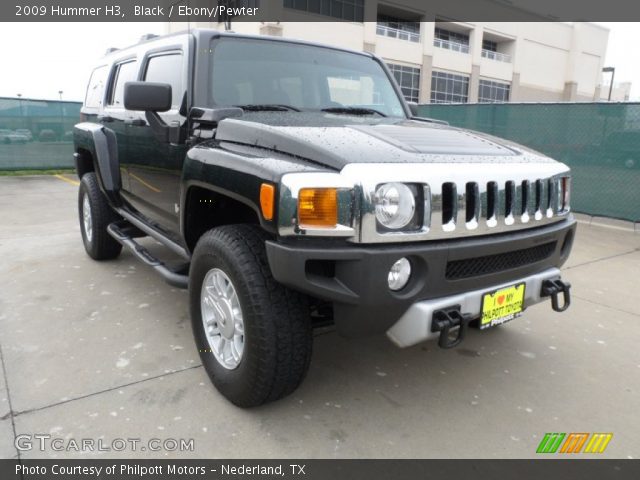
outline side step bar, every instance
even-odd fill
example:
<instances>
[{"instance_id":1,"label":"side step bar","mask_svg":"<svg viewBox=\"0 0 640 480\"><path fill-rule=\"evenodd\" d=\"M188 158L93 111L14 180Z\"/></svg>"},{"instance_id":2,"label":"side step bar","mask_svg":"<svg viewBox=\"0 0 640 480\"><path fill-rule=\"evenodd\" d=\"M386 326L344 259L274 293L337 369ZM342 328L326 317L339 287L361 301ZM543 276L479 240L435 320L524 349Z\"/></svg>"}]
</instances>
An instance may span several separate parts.
<instances>
[{"instance_id":1,"label":"side step bar","mask_svg":"<svg viewBox=\"0 0 640 480\"><path fill-rule=\"evenodd\" d=\"M127 222L164 245L185 259L190 261L190 254L181 246L160 234L160 233L140 220L134 215L122 208L117 208L116 210L118 214L122 216Z\"/></svg>"},{"instance_id":2,"label":"side step bar","mask_svg":"<svg viewBox=\"0 0 640 480\"><path fill-rule=\"evenodd\" d=\"M161 261L153 256L148 250L134 240L134 237L140 237L140 232L135 227L122 222L116 222L108 225L107 230L110 235L121 244L126 247L140 260L144 263L150 266L166 280L169 284L178 288L188 289L188 275L175 271L171 269Z\"/></svg>"}]
</instances>

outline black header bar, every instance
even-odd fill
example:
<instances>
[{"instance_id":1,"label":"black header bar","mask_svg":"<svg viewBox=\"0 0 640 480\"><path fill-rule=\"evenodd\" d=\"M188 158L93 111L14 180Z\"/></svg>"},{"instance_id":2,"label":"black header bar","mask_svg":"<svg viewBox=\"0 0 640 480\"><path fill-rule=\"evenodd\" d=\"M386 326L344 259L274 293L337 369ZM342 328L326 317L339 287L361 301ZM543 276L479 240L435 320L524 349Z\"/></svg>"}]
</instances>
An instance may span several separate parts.
<instances>
[{"instance_id":1,"label":"black header bar","mask_svg":"<svg viewBox=\"0 0 640 480\"><path fill-rule=\"evenodd\" d=\"M402 480L453 479L486 480L535 479L627 480L640 478L640 460L594 460L590 459L554 460L222 460L84 460L0 460L0 479L5 480L173 480L189 479L216 480L245 479L266 480Z\"/></svg>"},{"instance_id":2,"label":"black header bar","mask_svg":"<svg viewBox=\"0 0 640 480\"><path fill-rule=\"evenodd\" d=\"M411 21L425 21L444 20L480 22L487 21L640 21L640 2L628 0L395 0L387 4L377 0L12 0L3 0L0 4L0 22L31 22L35 21L58 22L129 22L202 22L249 21L270 22L289 21L376 22L380 5L386 13L391 11L399 18Z\"/></svg>"}]
</instances>

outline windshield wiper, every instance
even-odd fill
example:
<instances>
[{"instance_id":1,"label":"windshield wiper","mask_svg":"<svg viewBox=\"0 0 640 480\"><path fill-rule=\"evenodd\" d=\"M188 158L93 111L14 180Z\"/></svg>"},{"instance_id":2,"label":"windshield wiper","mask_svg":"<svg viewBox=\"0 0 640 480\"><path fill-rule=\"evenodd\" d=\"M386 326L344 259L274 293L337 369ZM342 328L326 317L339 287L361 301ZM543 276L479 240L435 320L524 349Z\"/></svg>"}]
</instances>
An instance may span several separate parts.
<instances>
[{"instance_id":1,"label":"windshield wiper","mask_svg":"<svg viewBox=\"0 0 640 480\"><path fill-rule=\"evenodd\" d=\"M377 110L369 108L361 107L330 107L328 108L321 109L321 111L331 113L341 114L360 115L371 115L376 114L385 118L387 115Z\"/></svg>"},{"instance_id":2,"label":"windshield wiper","mask_svg":"<svg viewBox=\"0 0 640 480\"><path fill-rule=\"evenodd\" d=\"M236 107L240 108L246 111L291 111L300 112L300 109L292 106L281 104L249 104L245 105L236 105Z\"/></svg>"}]
</instances>

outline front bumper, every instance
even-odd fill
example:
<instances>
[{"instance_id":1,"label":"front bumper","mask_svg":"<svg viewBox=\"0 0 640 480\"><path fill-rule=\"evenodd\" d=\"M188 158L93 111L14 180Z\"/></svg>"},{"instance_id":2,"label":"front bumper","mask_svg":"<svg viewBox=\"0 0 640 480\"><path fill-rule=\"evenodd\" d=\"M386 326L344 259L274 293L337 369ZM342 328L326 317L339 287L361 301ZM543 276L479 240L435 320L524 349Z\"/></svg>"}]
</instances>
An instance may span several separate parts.
<instances>
[{"instance_id":1,"label":"front bumper","mask_svg":"<svg viewBox=\"0 0 640 480\"><path fill-rule=\"evenodd\" d=\"M402 244L380 244L368 246L330 243L304 238L293 241L268 241L266 247L269 264L274 278L282 284L315 297L332 302L334 319L338 331L345 336L356 336L386 332L409 314L413 319L412 306L427 301L465 295L473 302L472 293L490 290L494 287L529 278L560 267L568 258L572 245L576 227L576 221L570 216L554 224L510 233L489 235L475 238ZM392 265L401 257L408 257L412 265L412 276L406 287L398 292L391 291L387 284L387 274ZM391 334L397 344L412 344L404 337L397 333ZM531 297L525 307L537 300ZM528 295L532 290L527 286Z\"/></svg>"},{"instance_id":2,"label":"front bumper","mask_svg":"<svg viewBox=\"0 0 640 480\"><path fill-rule=\"evenodd\" d=\"M543 281L560 279L560 271L556 268L551 268L539 273L535 274L506 283L437 299L421 301L413 304L391 328L386 332L388 337L399 347L408 347L429 339L439 338L440 333L432 330L432 320L436 311L445 309L454 305L459 306L460 313L475 319L481 317L481 308L482 296L489 291L497 290L515 283L525 283L524 309L549 298L541 295Z\"/></svg>"}]
</instances>

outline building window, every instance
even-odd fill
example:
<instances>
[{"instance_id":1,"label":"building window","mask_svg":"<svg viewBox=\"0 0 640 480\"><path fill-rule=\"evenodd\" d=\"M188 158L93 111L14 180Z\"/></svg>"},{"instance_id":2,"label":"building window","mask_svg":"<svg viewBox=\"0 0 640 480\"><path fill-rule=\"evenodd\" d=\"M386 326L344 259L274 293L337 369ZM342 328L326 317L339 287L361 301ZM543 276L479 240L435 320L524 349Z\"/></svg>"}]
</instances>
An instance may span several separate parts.
<instances>
[{"instance_id":1,"label":"building window","mask_svg":"<svg viewBox=\"0 0 640 480\"><path fill-rule=\"evenodd\" d=\"M498 46L497 42L496 42L489 40L483 40L482 47L483 50L491 51L494 52L498 52L497 48Z\"/></svg>"},{"instance_id":2,"label":"building window","mask_svg":"<svg viewBox=\"0 0 640 480\"><path fill-rule=\"evenodd\" d=\"M406 100L417 103L419 100L420 69L396 64L388 64L389 69L390 69L399 85Z\"/></svg>"},{"instance_id":3,"label":"building window","mask_svg":"<svg viewBox=\"0 0 640 480\"><path fill-rule=\"evenodd\" d=\"M284 0L284 7L323 15L349 21L364 22L364 0Z\"/></svg>"},{"instance_id":4,"label":"building window","mask_svg":"<svg viewBox=\"0 0 640 480\"><path fill-rule=\"evenodd\" d=\"M469 35L436 27L435 29L434 46L463 53L469 53Z\"/></svg>"},{"instance_id":5,"label":"building window","mask_svg":"<svg viewBox=\"0 0 640 480\"><path fill-rule=\"evenodd\" d=\"M498 103L509 102L510 92L510 84L506 83L484 80L481 79L479 82L478 103Z\"/></svg>"},{"instance_id":6,"label":"building window","mask_svg":"<svg viewBox=\"0 0 640 480\"><path fill-rule=\"evenodd\" d=\"M420 43L420 23L407 21L394 17L388 15L378 14L377 21L377 34L379 35Z\"/></svg>"},{"instance_id":7,"label":"building window","mask_svg":"<svg viewBox=\"0 0 640 480\"><path fill-rule=\"evenodd\" d=\"M466 76L434 71L432 75L431 94L431 103L465 103L468 101L469 77Z\"/></svg>"},{"instance_id":8,"label":"building window","mask_svg":"<svg viewBox=\"0 0 640 480\"><path fill-rule=\"evenodd\" d=\"M493 60L509 63L511 62L511 55L504 53L498 51L498 43L494 41L490 40L483 40L481 53L482 57L487 58Z\"/></svg>"}]
</instances>

